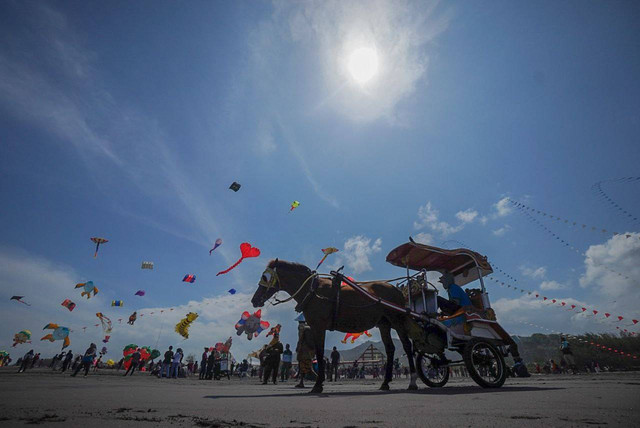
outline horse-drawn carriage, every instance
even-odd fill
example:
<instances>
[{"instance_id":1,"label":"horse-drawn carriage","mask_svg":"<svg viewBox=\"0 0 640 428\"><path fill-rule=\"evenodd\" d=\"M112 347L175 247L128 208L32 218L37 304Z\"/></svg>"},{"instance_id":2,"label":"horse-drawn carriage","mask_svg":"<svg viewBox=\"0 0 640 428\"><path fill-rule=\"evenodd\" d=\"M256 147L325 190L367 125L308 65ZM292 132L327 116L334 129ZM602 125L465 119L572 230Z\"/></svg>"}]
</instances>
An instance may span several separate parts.
<instances>
[{"instance_id":1,"label":"horse-drawn carriage","mask_svg":"<svg viewBox=\"0 0 640 428\"><path fill-rule=\"evenodd\" d=\"M386 262L406 269L406 275L394 285L389 281L356 282L342 273L342 268L327 275L319 274L302 265L276 260L271 261L262 276L252 301L255 306L260 306L278 291L287 291L297 303L296 310L303 312L315 334L316 353L320 362L324 351L325 331L360 332L376 326L380 329L387 356L387 372L381 389L387 389L392 377L392 362L395 349L390 334L391 328L396 330L407 355L412 376L410 389L416 389L414 372L430 387L442 387L449 380L449 365L463 362L474 381L483 387L501 387L508 373L504 357L510 354L519 360L517 345L497 321L482 279L493 272L485 257L468 249L447 250L410 241L393 250L387 255ZM450 273L459 287L479 281L479 288L465 290L473 304L461 307L449 314L438 313L438 291L428 280L428 272ZM445 349L459 353L462 360L451 361L445 357ZM322 391L323 376L319 376L314 392Z\"/></svg>"}]
</instances>

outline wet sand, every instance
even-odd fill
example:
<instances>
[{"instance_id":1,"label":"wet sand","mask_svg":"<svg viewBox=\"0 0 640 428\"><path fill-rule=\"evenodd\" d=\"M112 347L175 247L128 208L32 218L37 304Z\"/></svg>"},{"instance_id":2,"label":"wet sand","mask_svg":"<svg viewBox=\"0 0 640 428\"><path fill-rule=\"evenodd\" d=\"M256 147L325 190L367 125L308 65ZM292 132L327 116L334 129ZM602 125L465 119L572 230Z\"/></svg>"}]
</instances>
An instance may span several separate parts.
<instances>
[{"instance_id":1,"label":"wet sand","mask_svg":"<svg viewBox=\"0 0 640 428\"><path fill-rule=\"evenodd\" d=\"M526 426L541 427L602 425L631 427L640 426L640 372L587 374L572 376L536 376L526 379L510 379L498 390L483 390L468 379L453 379L443 388L431 389L420 384L420 391L407 391L408 379L397 379L391 384L392 390L388 392L377 391L380 381L366 380L325 383L325 394L313 395L293 387L293 381L276 385L260 385L257 378L237 379L218 381L199 381L195 379L159 379L140 372L126 378L111 371L75 378L39 368L21 375L11 368L0 368L0 384L2 392L0 403L0 426L19 426L35 424L72 427L133 426L267 427L359 427Z\"/></svg>"}]
</instances>

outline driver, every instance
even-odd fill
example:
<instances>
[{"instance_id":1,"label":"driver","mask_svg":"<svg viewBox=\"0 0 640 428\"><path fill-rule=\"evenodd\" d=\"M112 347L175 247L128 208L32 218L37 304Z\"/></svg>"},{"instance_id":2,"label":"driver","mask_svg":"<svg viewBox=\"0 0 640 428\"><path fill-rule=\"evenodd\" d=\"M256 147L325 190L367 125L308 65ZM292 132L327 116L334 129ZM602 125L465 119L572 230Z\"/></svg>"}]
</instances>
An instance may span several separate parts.
<instances>
[{"instance_id":1,"label":"driver","mask_svg":"<svg viewBox=\"0 0 640 428\"><path fill-rule=\"evenodd\" d=\"M451 315L462 307L468 306L472 306L472 303L466 292L459 286L455 284L454 276L449 272L445 271L440 278L439 281L447 292L448 294L448 300L442 297L438 296L438 306L445 315Z\"/></svg>"}]
</instances>

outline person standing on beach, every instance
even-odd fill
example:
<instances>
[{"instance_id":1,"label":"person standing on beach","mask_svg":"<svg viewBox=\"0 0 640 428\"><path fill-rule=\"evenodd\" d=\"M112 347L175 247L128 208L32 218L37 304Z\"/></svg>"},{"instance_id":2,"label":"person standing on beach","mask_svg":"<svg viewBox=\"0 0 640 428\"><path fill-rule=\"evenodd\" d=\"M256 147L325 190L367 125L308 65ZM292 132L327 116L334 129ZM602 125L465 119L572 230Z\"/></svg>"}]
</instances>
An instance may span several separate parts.
<instances>
[{"instance_id":1,"label":"person standing on beach","mask_svg":"<svg viewBox=\"0 0 640 428\"><path fill-rule=\"evenodd\" d=\"M65 359L64 359L62 367L61 372L65 372L71 363L71 362L73 358L73 354L71 350L69 350L66 355Z\"/></svg>"},{"instance_id":2,"label":"person standing on beach","mask_svg":"<svg viewBox=\"0 0 640 428\"><path fill-rule=\"evenodd\" d=\"M280 356L283 352L283 348L282 344L279 340L279 334L275 333L271 342L265 351L266 353L264 360L264 373L263 384L267 384L270 378L275 385L277 382L278 369L280 364Z\"/></svg>"},{"instance_id":3,"label":"person standing on beach","mask_svg":"<svg viewBox=\"0 0 640 428\"><path fill-rule=\"evenodd\" d=\"M340 353L338 352L336 347L334 346L330 356L331 358L331 369L329 375L329 381L332 381L332 378L334 378L336 382L339 378L338 369L340 361Z\"/></svg>"},{"instance_id":4,"label":"person standing on beach","mask_svg":"<svg viewBox=\"0 0 640 428\"><path fill-rule=\"evenodd\" d=\"M282 361L280 370L281 382L289 379L292 362L292 352L290 349L290 345L286 343L286 347L282 355Z\"/></svg>"},{"instance_id":5,"label":"person standing on beach","mask_svg":"<svg viewBox=\"0 0 640 428\"><path fill-rule=\"evenodd\" d=\"M74 372L71 376L75 377L82 368L86 369L85 370L84 377L88 375L89 370L96 356L96 350L97 346L92 342L82 358L81 363L76 368Z\"/></svg>"},{"instance_id":6,"label":"person standing on beach","mask_svg":"<svg viewBox=\"0 0 640 428\"><path fill-rule=\"evenodd\" d=\"M215 350L214 350L212 351L211 351L206 362L206 372L205 379L208 380L212 380L213 378L213 373L215 365Z\"/></svg>"},{"instance_id":7,"label":"person standing on beach","mask_svg":"<svg viewBox=\"0 0 640 428\"><path fill-rule=\"evenodd\" d=\"M160 376L161 378L164 374L164 377L169 378L170 376L171 365L174 354L172 350L174 348L170 345L168 351L165 352L163 361L162 366L162 370Z\"/></svg>"},{"instance_id":8,"label":"person standing on beach","mask_svg":"<svg viewBox=\"0 0 640 428\"><path fill-rule=\"evenodd\" d=\"M135 352L132 354L131 359L130 365L126 372L125 372L124 376L127 376L127 374L133 375L134 372L140 361L141 355L139 348L137 348Z\"/></svg>"},{"instance_id":9,"label":"person standing on beach","mask_svg":"<svg viewBox=\"0 0 640 428\"><path fill-rule=\"evenodd\" d=\"M28 367L31 367L32 360L33 358L34 352L35 351L31 350L26 353L22 359L22 362L20 367L18 373L24 372Z\"/></svg>"},{"instance_id":10,"label":"person standing on beach","mask_svg":"<svg viewBox=\"0 0 640 428\"><path fill-rule=\"evenodd\" d=\"M180 369L183 357L183 353L181 348L178 348L175 353L173 357L171 369L172 378L178 378L179 373L179 369Z\"/></svg>"},{"instance_id":11,"label":"person standing on beach","mask_svg":"<svg viewBox=\"0 0 640 428\"><path fill-rule=\"evenodd\" d=\"M200 380L203 380L205 377L207 369L208 350L209 349L205 347L201 359L199 377Z\"/></svg>"}]
</instances>

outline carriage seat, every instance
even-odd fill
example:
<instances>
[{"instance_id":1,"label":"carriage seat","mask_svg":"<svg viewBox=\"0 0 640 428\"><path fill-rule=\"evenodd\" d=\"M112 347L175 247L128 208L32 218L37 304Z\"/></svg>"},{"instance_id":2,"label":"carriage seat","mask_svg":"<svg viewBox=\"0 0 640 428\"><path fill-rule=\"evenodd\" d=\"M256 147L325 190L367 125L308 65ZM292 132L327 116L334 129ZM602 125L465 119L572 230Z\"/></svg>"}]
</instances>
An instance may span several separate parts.
<instances>
[{"instance_id":1,"label":"carriage seat","mask_svg":"<svg viewBox=\"0 0 640 428\"><path fill-rule=\"evenodd\" d=\"M482 298L482 290L477 288L473 288L475 289L467 289L465 290L472 303L474 308L480 311L484 311L486 309L484 306Z\"/></svg>"}]
</instances>

